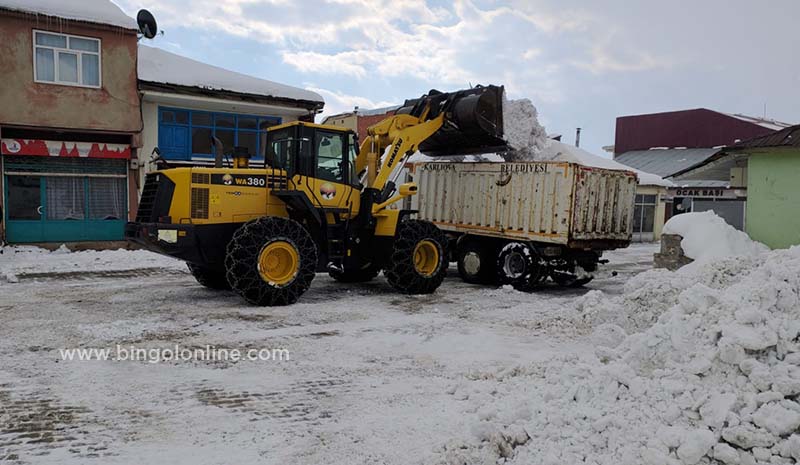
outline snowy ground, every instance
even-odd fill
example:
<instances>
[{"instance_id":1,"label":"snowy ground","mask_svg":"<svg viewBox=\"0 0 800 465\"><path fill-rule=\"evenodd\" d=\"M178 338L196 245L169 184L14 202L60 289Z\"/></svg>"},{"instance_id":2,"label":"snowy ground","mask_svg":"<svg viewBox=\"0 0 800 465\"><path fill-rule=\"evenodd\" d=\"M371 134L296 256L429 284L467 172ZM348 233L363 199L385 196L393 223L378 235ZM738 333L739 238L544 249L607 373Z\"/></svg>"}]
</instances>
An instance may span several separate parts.
<instances>
[{"instance_id":1,"label":"snowy ground","mask_svg":"<svg viewBox=\"0 0 800 465\"><path fill-rule=\"evenodd\" d=\"M250 308L234 295L205 290L177 262L144 252L63 253L7 248L0 259L0 461L31 463L106 463L256 463L297 464L322 463L373 464L439 463L466 438L481 439L480 422L498 415L531 415L527 408L516 408L517 396L503 397L515 369L535 367L553 359L593 360L592 327L575 316L590 289L601 289L604 294L619 295L630 277L651 267L655 244L641 244L606 255L611 261L602 275L583 290L551 289L535 294L463 284L452 272L439 291L429 297L395 295L382 277L364 285L341 285L320 274L299 304L280 308ZM64 361L59 348L113 348L117 344L139 348L203 347L288 349L291 360L226 362ZM519 388L536 390L535 384Z\"/></svg>"}]
</instances>

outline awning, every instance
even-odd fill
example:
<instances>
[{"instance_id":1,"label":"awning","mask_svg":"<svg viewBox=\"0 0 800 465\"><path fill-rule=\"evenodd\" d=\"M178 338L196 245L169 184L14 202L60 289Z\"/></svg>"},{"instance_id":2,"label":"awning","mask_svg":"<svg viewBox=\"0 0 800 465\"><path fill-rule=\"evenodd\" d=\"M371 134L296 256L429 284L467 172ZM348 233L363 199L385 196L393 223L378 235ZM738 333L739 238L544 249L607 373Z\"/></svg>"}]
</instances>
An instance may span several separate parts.
<instances>
[{"instance_id":1,"label":"awning","mask_svg":"<svg viewBox=\"0 0 800 465\"><path fill-rule=\"evenodd\" d=\"M3 155L30 156L43 156L77 158L131 159L131 145L94 142L79 142L32 139L4 139L0 143L0 151Z\"/></svg>"}]
</instances>

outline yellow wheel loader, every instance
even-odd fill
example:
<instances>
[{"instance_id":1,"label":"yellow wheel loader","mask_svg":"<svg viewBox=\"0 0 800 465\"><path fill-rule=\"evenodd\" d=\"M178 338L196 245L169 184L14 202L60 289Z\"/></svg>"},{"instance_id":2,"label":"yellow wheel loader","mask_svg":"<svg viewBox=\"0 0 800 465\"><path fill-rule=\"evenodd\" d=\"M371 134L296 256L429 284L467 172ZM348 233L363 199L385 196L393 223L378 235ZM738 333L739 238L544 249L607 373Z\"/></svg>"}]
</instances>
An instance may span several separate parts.
<instances>
[{"instance_id":1,"label":"yellow wheel loader","mask_svg":"<svg viewBox=\"0 0 800 465\"><path fill-rule=\"evenodd\" d=\"M409 218L415 212L388 207L417 192L415 183L394 184L407 157L418 150L437 155L492 150L506 146L502 138L502 87L488 86L450 93L432 92L406 103L396 114L369 128L360 146L353 130L297 121L270 128L266 136L265 168L250 167L247 151L234 150L232 166L224 166L221 147L217 147L215 167L169 168L147 174L135 222L128 223L125 236L149 249L184 260L199 283L213 289L231 289L254 305L286 305L294 303L308 289L317 271L327 271L340 282L368 281L383 271L389 283L400 292L412 294L432 293L443 282L449 262L447 237L433 223Z\"/></svg>"}]
</instances>

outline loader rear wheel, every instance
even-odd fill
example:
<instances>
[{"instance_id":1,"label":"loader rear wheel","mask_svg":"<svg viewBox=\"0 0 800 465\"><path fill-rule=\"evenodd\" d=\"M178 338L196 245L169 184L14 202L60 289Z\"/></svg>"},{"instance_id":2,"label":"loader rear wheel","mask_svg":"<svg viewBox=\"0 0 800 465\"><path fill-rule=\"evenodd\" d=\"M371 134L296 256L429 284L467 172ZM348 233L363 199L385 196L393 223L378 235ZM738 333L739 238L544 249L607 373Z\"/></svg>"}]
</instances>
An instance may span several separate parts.
<instances>
[{"instance_id":1,"label":"loader rear wheel","mask_svg":"<svg viewBox=\"0 0 800 465\"><path fill-rule=\"evenodd\" d=\"M519 242L512 242L503 247L498 256L497 267L499 280L505 284L511 284L515 289L525 292L530 292L536 290L548 276L546 263L543 261L534 248L527 244Z\"/></svg>"},{"instance_id":2,"label":"loader rear wheel","mask_svg":"<svg viewBox=\"0 0 800 465\"><path fill-rule=\"evenodd\" d=\"M300 224L293 220L279 217L264 217L246 223L235 232L231 241L228 245L225 264L227 280L231 287L249 303L264 306L274 306L294 304L309 287L314 277L317 264L317 247L309 233Z\"/></svg>"},{"instance_id":3,"label":"loader rear wheel","mask_svg":"<svg viewBox=\"0 0 800 465\"><path fill-rule=\"evenodd\" d=\"M191 273L198 283L210 289L219 290L230 290L231 287L226 278L226 271L215 270L190 263L186 263Z\"/></svg>"},{"instance_id":4,"label":"loader rear wheel","mask_svg":"<svg viewBox=\"0 0 800 465\"><path fill-rule=\"evenodd\" d=\"M460 241L457 247L457 262L459 274L463 281L474 284L488 284L496 281L497 267L497 254L495 248L474 239L466 239Z\"/></svg>"},{"instance_id":5,"label":"loader rear wheel","mask_svg":"<svg viewBox=\"0 0 800 465\"><path fill-rule=\"evenodd\" d=\"M363 269L357 270L347 270L343 271L333 270L329 271L329 275L338 282L347 283L358 283L367 282L377 277L381 270L379 267L371 265Z\"/></svg>"},{"instance_id":6,"label":"loader rear wheel","mask_svg":"<svg viewBox=\"0 0 800 465\"><path fill-rule=\"evenodd\" d=\"M408 294L428 294L434 292L441 284L445 277L448 265L446 244L448 239L435 225L427 221L415 220L407 220L400 223L397 227L391 256L384 273L388 281L396 290Z\"/></svg>"}]
</instances>

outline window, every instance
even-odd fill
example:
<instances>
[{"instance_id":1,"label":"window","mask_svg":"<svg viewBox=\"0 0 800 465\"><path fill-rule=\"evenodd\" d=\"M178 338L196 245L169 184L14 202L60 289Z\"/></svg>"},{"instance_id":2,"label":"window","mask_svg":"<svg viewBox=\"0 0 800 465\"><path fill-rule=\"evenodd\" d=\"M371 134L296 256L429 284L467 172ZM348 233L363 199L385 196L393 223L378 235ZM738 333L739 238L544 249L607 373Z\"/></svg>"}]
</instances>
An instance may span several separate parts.
<instances>
[{"instance_id":1,"label":"window","mask_svg":"<svg viewBox=\"0 0 800 465\"><path fill-rule=\"evenodd\" d=\"M648 195L638 194L635 197L634 212L634 217L633 232L638 234L653 233L654 228L656 205L656 195Z\"/></svg>"},{"instance_id":2,"label":"window","mask_svg":"<svg viewBox=\"0 0 800 465\"><path fill-rule=\"evenodd\" d=\"M356 136L353 134L349 134L348 144L349 148L348 155L348 168L349 177L348 181L351 185L356 186L360 186L360 180L358 177L358 173L356 173L356 163L358 155L358 150Z\"/></svg>"},{"instance_id":3,"label":"window","mask_svg":"<svg viewBox=\"0 0 800 465\"><path fill-rule=\"evenodd\" d=\"M97 39L38 31L34 31L34 81L88 87L100 87L101 83L100 56L100 40Z\"/></svg>"},{"instance_id":4,"label":"window","mask_svg":"<svg viewBox=\"0 0 800 465\"><path fill-rule=\"evenodd\" d=\"M226 153L231 153L236 146L246 147L255 162L263 161L267 128L281 123L281 119L276 117L267 117L166 108L162 107L159 111L159 148L166 160L211 160L215 154L211 138L216 137L222 142Z\"/></svg>"},{"instance_id":5,"label":"window","mask_svg":"<svg viewBox=\"0 0 800 465\"><path fill-rule=\"evenodd\" d=\"M46 184L46 216L47 220L83 220L85 216L84 178L76 177L52 177L47 179Z\"/></svg>"},{"instance_id":6,"label":"window","mask_svg":"<svg viewBox=\"0 0 800 465\"><path fill-rule=\"evenodd\" d=\"M88 199L89 219L94 220L125 220L127 216L127 208L126 204L127 196L126 178L88 178Z\"/></svg>"},{"instance_id":7,"label":"window","mask_svg":"<svg viewBox=\"0 0 800 465\"><path fill-rule=\"evenodd\" d=\"M322 131L316 132L316 144L318 157L316 173L317 173L317 178L340 183L344 183L343 157L344 139L344 135L340 133L334 133Z\"/></svg>"}]
</instances>

